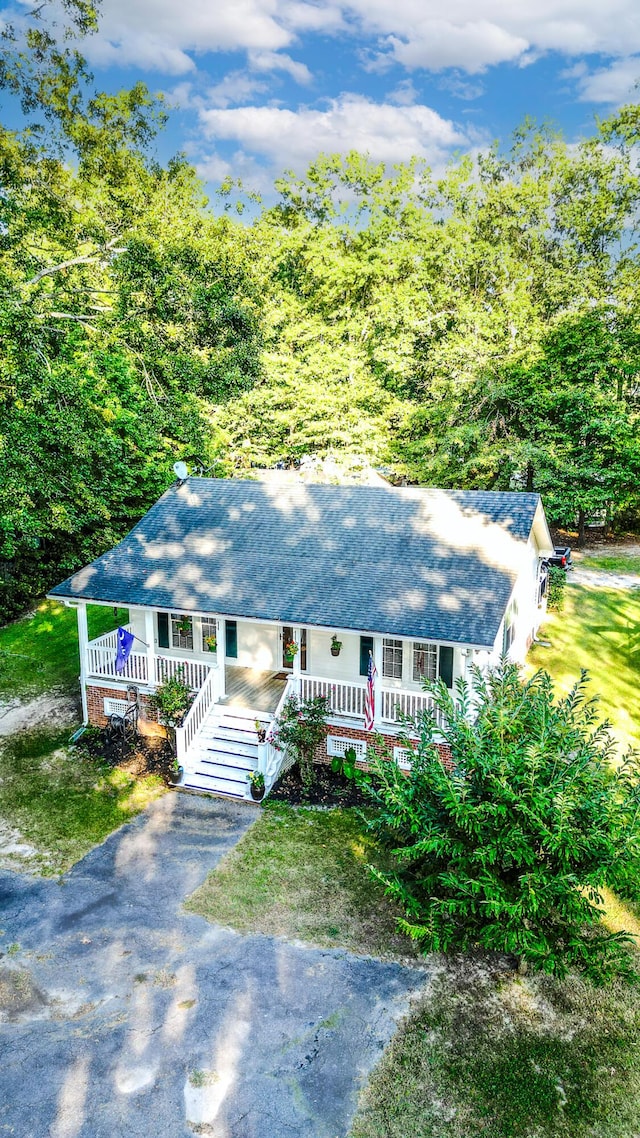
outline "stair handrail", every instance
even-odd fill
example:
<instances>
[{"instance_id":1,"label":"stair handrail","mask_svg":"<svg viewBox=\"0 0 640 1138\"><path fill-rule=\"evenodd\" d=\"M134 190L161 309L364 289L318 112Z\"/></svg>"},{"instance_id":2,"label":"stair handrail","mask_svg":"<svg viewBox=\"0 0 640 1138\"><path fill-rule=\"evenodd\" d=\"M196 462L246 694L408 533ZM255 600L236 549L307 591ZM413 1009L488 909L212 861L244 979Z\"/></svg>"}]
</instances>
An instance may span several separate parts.
<instances>
[{"instance_id":1,"label":"stair handrail","mask_svg":"<svg viewBox=\"0 0 640 1138\"><path fill-rule=\"evenodd\" d=\"M288 761L285 753L275 746L273 739L273 729L277 722L287 700L296 690L297 686L295 677L289 675L276 709L264 744L258 744L259 760L258 769L263 773L265 781L265 796L268 794L282 771L292 765L294 760Z\"/></svg>"},{"instance_id":2,"label":"stair handrail","mask_svg":"<svg viewBox=\"0 0 640 1138\"><path fill-rule=\"evenodd\" d=\"M175 729L176 751L176 757L179 763L184 759L211 706L217 701L218 671L217 665L209 668L208 674L181 726Z\"/></svg>"}]
</instances>

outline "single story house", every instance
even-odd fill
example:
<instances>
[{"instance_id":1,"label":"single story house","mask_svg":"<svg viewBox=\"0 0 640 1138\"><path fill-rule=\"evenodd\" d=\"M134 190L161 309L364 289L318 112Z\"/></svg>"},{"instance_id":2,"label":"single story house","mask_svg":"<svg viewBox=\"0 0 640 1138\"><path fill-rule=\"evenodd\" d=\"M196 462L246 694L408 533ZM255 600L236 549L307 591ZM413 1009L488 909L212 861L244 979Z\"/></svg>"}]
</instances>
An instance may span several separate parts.
<instances>
[{"instance_id":1,"label":"single story house","mask_svg":"<svg viewBox=\"0 0 640 1138\"><path fill-rule=\"evenodd\" d=\"M318 484L279 485L267 482L190 477L173 485L118 545L53 589L50 595L77 609L84 721L102 725L109 713L123 709L133 686L144 720L153 719L145 698L179 668L196 696L176 740L186 786L245 798L248 770L262 768L269 789L280 769L282 757L268 741L260 744L255 721L267 728L291 691L304 698L322 694L329 698L328 756L352 746L363 760L372 737L365 724L369 656L374 662L373 730L397 745L401 713L412 714L430 704L422 679L440 677L450 688L474 663L486 668L504 653L521 662L545 612L545 560L554 549L540 498L537 494ZM116 669L117 630L89 642L86 603L126 607L135 642L122 672Z\"/></svg>"}]
</instances>

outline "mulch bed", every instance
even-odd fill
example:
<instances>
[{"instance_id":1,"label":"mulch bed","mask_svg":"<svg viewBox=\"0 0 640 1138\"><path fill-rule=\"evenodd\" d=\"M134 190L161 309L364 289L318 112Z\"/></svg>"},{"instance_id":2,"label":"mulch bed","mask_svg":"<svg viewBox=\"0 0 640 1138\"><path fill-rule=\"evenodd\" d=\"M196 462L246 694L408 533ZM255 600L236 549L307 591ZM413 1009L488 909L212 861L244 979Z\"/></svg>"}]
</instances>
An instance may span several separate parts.
<instances>
[{"instance_id":1,"label":"mulch bed","mask_svg":"<svg viewBox=\"0 0 640 1138\"><path fill-rule=\"evenodd\" d=\"M294 766L280 778L269 794L269 800L282 802L292 805L340 806L344 807L365 806L370 803L356 782L332 771L330 766L315 764L315 783L308 795L306 795L301 781L298 765Z\"/></svg>"},{"instance_id":2,"label":"mulch bed","mask_svg":"<svg viewBox=\"0 0 640 1138\"><path fill-rule=\"evenodd\" d=\"M80 745L84 746L92 757L99 759L111 767L117 767L137 777L156 775L162 778L168 786L174 759L171 747L166 739L159 737L138 736L135 742L127 743L123 751L121 740L110 736L106 730L91 729L79 741Z\"/></svg>"}]
</instances>

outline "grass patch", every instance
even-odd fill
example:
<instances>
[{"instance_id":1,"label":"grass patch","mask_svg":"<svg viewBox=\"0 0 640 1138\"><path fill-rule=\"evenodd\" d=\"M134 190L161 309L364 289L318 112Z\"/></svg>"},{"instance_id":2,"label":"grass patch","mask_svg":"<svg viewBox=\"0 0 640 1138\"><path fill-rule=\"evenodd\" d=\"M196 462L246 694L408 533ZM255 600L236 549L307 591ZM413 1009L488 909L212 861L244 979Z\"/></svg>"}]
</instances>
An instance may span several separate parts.
<instances>
[{"instance_id":1,"label":"grass patch","mask_svg":"<svg viewBox=\"0 0 640 1138\"><path fill-rule=\"evenodd\" d=\"M79 655L76 611L54 601L43 600L38 603L34 612L0 629L0 696L26 699L57 689L76 691L79 672ZM89 637L93 639L128 621L128 610L118 608L116 616L112 607L87 605Z\"/></svg>"},{"instance_id":2,"label":"grass patch","mask_svg":"<svg viewBox=\"0 0 640 1138\"><path fill-rule=\"evenodd\" d=\"M583 568L621 573L640 574L640 555L608 554L604 553L583 557L576 563L579 568Z\"/></svg>"},{"instance_id":3,"label":"grass patch","mask_svg":"<svg viewBox=\"0 0 640 1138\"><path fill-rule=\"evenodd\" d=\"M121 824L139 812L164 791L163 782L156 776L137 778L123 770L111 768L90 757L81 748L68 748L68 730L40 729L7 737L0 748L0 819L19 832L24 841L35 848L36 853L30 864L45 874L63 872Z\"/></svg>"},{"instance_id":4,"label":"grass patch","mask_svg":"<svg viewBox=\"0 0 640 1138\"><path fill-rule=\"evenodd\" d=\"M567 692L578 677L581 668L589 669L590 693L598 695L603 716L611 721L614 733L625 749L630 744L640 747L640 730L638 696L640 681L640 591L607 589L569 583L565 591L565 604L562 612L549 614L540 634L541 638L550 642L550 647L535 645L529 655L529 662L533 667L546 669L555 681L559 691Z\"/></svg>"},{"instance_id":5,"label":"grass patch","mask_svg":"<svg viewBox=\"0 0 640 1138\"><path fill-rule=\"evenodd\" d=\"M299 939L325 947L344 947L352 951L392 958L417 956L411 941L394 930L399 911L387 900L381 888L372 880L367 865L378 853L353 810L311 811L268 802L257 821L187 902L186 910L245 933L256 932Z\"/></svg>"},{"instance_id":6,"label":"grass patch","mask_svg":"<svg viewBox=\"0 0 640 1138\"><path fill-rule=\"evenodd\" d=\"M622 982L598 989L574 976L564 982L542 975L522 977L468 957L448 966L436 979L433 986L393 1040L364 1093L350 1138L595 1138L636 1138L640 1130L640 989Z\"/></svg>"}]
</instances>

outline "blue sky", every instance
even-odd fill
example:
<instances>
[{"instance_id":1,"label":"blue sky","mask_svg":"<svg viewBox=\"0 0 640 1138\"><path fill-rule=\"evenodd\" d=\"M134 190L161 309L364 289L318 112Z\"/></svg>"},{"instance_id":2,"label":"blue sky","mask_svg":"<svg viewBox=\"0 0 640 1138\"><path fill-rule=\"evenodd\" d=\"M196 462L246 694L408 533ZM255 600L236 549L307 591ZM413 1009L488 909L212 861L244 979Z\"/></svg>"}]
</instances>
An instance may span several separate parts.
<instances>
[{"instance_id":1,"label":"blue sky","mask_svg":"<svg viewBox=\"0 0 640 1138\"><path fill-rule=\"evenodd\" d=\"M108 89L143 80L154 90L163 90L175 107L160 147L162 157L184 148L211 188L224 176L242 177L246 185L265 192L285 166L302 171L317 151L359 149L392 163L419 154L440 170L453 152L477 149L495 138L505 139L525 115L550 120L572 140L593 132L594 114L605 115L620 103L638 99L634 84L640 76L640 0L431 0L103 0L100 32L84 45L99 85Z\"/></svg>"}]
</instances>

